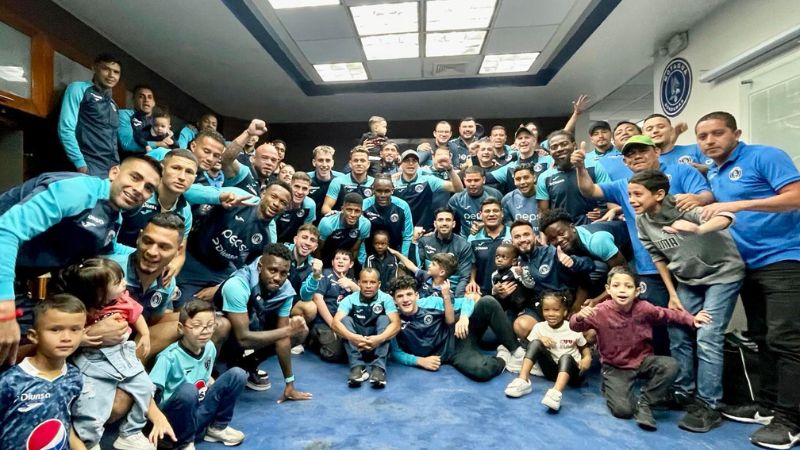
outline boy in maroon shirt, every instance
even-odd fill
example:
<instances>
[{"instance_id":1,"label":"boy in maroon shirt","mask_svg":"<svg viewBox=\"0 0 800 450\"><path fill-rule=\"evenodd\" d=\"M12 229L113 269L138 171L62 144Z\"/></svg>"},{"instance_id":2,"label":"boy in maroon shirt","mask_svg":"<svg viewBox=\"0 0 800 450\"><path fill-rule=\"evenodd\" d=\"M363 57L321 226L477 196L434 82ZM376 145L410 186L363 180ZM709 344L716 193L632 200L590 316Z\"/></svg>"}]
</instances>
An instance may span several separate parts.
<instances>
[{"instance_id":1,"label":"boy in maroon shirt","mask_svg":"<svg viewBox=\"0 0 800 450\"><path fill-rule=\"evenodd\" d=\"M612 415L619 418L634 418L641 428L652 431L657 428L650 407L665 399L678 373L678 363L671 357L654 355L652 344L652 325L671 324L697 327L711 322L711 315L701 310L695 317L684 311L666 309L639 300L639 283L635 274L622 265L614 268L608 274L606 289L612 299L593 307L585 307L570 318L570 328L575 331L582 332L592 329L596 330L602 365L603 392ZM633 391L634 382L638 377L648 380L641 390L641 395L637 404Z\"/></svg>"}]
</instances>

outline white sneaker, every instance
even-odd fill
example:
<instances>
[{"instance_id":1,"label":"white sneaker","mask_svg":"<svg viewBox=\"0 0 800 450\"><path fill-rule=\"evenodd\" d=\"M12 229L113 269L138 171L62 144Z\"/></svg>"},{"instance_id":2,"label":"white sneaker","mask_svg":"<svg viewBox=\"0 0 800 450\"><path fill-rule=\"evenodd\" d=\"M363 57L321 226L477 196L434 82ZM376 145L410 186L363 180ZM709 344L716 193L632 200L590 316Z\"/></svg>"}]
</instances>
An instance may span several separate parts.
<instances>
[{"instance_id":1,"label":"white sneaker","mask_svg":"<svg viewBox=\"0 0 800 450\"><path fill-rule=\"evenodd\" d=\"M537 362L536 362L532 368L531 372L531 376L532 375L540 377L544 377L544 374L541 369Z\"/></svg>"},{"instance_id":2,"label":"white sneaker","mask_svg":"<svg viewBox=\"0 0 800 450\"><path fill-rule=\"evenodd\" d=\"M156 450L156 446L151 443L141 432L125 436L120 435L113 443L113 448L119 450Z\"/></svg>"},{"instance_id":3,"label":"white sneaker","mask_svg":"<svg viewBox=\"0 0 800 450\"><path fill-rule=\"evenodd\" d=\"M99 443L95 445L92 447L88 449L90 450L101 450L101 448L99 444Z\"/></svg>"},{"instance_id":4,"label":"white sneaker","mask_svg":"<svg viewBox=\"0 0 800 450\"><path fill-rule=\"evenodd\" d=\"M195 446L193 442L191 442L187 444L179 449L180 450L195 450Z\"/></svg>"},{"instance_id":5,"label":"white sneaker","mask_svg":"<svg viewBox=\"0 0 800 450\"><path fill-rule=\"evenodd\" d=\"M562 397L562 393L556 389L550 388L545 394L541 401L542 404L555 411L558 411L560 408L560 402Z\"/></svg>"},{"instance_id":6,"label":"white sneaker","mask_svg":"<svg viewBox=\"0 0 800 450\"><path fill-rule=\"evenodd\" d=\"M521 378L515 378L506 388L504 392L506 396L514 398L518 398L531 393L532 391L532 385L530 380L524 380Z\"/></svg>"},{"instance_id":7,"label":"white sneaker","mask_svg":"<svg viewBox=\"0 0 800 450\"><path fill-rule=\"evenodd\" d=\"M506 361L506 370L512 373L519 373L522 367L525 358L526 350L520 345L510 356L509 360Z\"/></svg>"},{"instance_id":8,"label":"white sneaker","mask_svg":"<svg viewBox=\"0 0 800 450\"><path fill-rule=\"evenodd\" d=\"M299 344L291 348L291 354L295 355L299 355L303 353L304 353L305 350L303 345L301 344Z\"/></svg>"},{"instance_id":9,"label":"white sneaker","mask_svg":"<svg viewBox=\"0 0 800 450\"><path fill-rule=\"evenodd\" d=\"M245 437L244 433L229 426L223 429L217 429L213 427L209 427L204 437L204 441L209 442L220 442L227 446L234 446L238 445L243 441Z\"/></svg>"},{"instance_id":10,"label":"white sneaker","mask_svg":"<svg viewBox=\"0 0 800 450\"><path fill-rule=\"evenodd\" d=\"M501 345L497 347L497 352L496 357L501 359L506 363L506 367L507 367L511 359L511 353L505 346Z\"/></svg>"}]
</instances>

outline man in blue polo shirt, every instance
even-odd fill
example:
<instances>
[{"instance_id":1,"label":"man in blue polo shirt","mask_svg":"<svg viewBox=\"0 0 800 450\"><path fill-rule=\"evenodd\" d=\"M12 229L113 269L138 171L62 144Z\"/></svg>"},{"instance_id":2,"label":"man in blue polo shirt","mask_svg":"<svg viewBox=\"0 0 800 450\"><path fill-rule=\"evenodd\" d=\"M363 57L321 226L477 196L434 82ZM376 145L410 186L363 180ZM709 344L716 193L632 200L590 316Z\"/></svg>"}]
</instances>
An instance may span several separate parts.
<instances>
[{"instance_id":1,"label":"man in blue polo shirt","mask_svg":"<svg viewBox=\"0 0 800 450\"><path fill-rule=\"evenodd\" d=\"M442 157L443 151L434 152L434 163L438 172L444 172L446 179L436 175L420 171L419 154L414 150L406 150L401 154L400 171L400 176L395 178L394 184L396 196L408 204L412 214L414 226L431 229L433 220L431 207L435 196L441 193L455 193L463 191L463 186L460 178L449 161L445 161Z\"/></svg>"},{"instance_id":2,"label":"man in blue polo shirt","mask_svg":"<svg viewBox=\"0 0 800 450\"><path fill-rule=\"evenodd\" d=\"M319 223L320 239L317 255L323 262L325 267L330 267L334 255L337 249L349 249L352 254L357 256L359 263L364 264L366 257L364 242L370 236L371 225L370 221L362 215L363 209L363 197L354 191L344 196L342 210L323 218Z\"/></svg>"},{"instance_id":3,"label":"man in blue polo shirt","mask_svg":"<svg viewBox=\"0 0 800 450\"><path fill-rule=\"evenodd\" d=\"M730 212L736 214L736 220L730 229L746 265L746 275L741 295L748 321L748 333L759 346L760 389L756 396L757 405L723 407L722 414L731 419L765 424L772 415L771 422L751 435L751 443L772 448L788 448L800 442L800 388L796 380L800 370L800 316L797 309L797 297L800 290L800 174L789 156L781 149L760 145L748 145L739 140L741 133L733 116L725 112L713 112L700 118L695 127L697 141L704 154L714 161L707 174L718 202L704 207L703 217L709 217L720 212Z\"/></svg>"},{"instance_id":4,"label":"man in blue polo shirt","mask_svg":"<svg viewBox=\"0 0 800 450\"><path fill-rule=\"evenodd\" d=\"M326 145L321 145L313 148L312 159L312 165L316 169L307 173L311 179L311 185L308 196L315 201L316 207L316 216L318 222L323 216L322 211L322 207L330 185L334 178L344 175L343 173L333 170L335 150L331 147Z\"/></svg>"},{"instance_id":5,"label":"man in blue polo shirt","mask_svg":"<svg viewBox=\"0 0 800 450\"><path fill-rule=\"evenodd\" d=\"M584 164L585 154L585 143L581 143L580 148L572 153L571 160L576 169L578 184L581 194L589 198L600 199L615 203L621 208L632 244L636 271L640 278L641 298L659 306L667 307L670 295L648 253L641 244L635 224L635 213L628 199L627 179L623 179L599 184L593 182ZM675 196L679 209L689 209L711 203L714 197L707 182L700 172L690 166L681 164L663 165L659 162L659 150L648 136L636 135L628 139L622 150L625 163L635 173L644 170L662 170L670 179L670 194ZM668 354L668 339L665 328L655 327L654 346L657 354Z\"/></svg>"},{"instance_id":6,"label":"man in blue polo shirt","mask_svg":"<svg viewBox=\"0 0 800 450\"><path fill-rule=\"evenodd\" d=\"M465 292L480 296L490 294L492 286L492 273L496 270L495 261L495 253L498 246L503 243L511 243L510 230L504 225L501 202L493 197L489 197L482 202L480 212L483 223L483 227L475 234L468 237L474 258L474 263L470 275L470 281Z\"/></svg>"},{"instance_id":7,"label":"man in blue polo shirt","mask_svg":"<svg viewBox=\"0 0 800 450\"><path fill-rule=\"evenodd\" d=\"M504 196L501 202L503 213L503 221L506 226L510 225L514 220L525 220L531 223L534 229L538 232L538 203L536 197L536 177L532 165L526 163L513 168L513 177L516 189L510 192Z\"/></svg>"},{"instance_id":8,"label":"man in blue polo shirt","mask_svg":"<svg viewBox=\"0 0 800 450\"><path fill-rule=\"evenodd\" d=\"M697 144L683 145L675 145L678 135L669 118L662 114L654 113L643 120L643 131L645 135L649 136L660 150L660 154L659 158L662 164L666 165L679 164L685 164L691 166L705 174L708 170L710 159L703 154Z\"/></svg>"},{"instance_id":9,"label":"man in blue polo shirt","mask_svg":"<svg viewBox=\"0 0 800 450\"><path fill-rule=\"evenodd\" d=\"M554 162L554 166L548 169L537 178L537 197L539 213L543 214L550 209L564 209L572 216L574 223L583 224L599 219L603 216L606 205L591 199L582 196L578 190L574 167L570 161L570 157L576 147L573 133L564 130L557 130L548 136L549 150ZM594 182L599 183L611 181L607 174L601 165L592 165L587 162L587 171Z\"/></svg>"},{"instance_id":10,"label":"man in blue polo shirt","mask_svg":"<svg viewBox=\"0 0 800 450\"><path fill-rule=\"evenodd\" d=\"M119 82L121 71L120 60L109 54L101 54L96 57L93 66L94 75L92 81L77 81L69 84L64 94L58 125L59 138L70 160L78 172L105 178L111 168L120 163L117 147L117 134L119 125L118 108L112 96L112 90Z\"/></svg>"},{"instance_id":11,"label":"man in blue polo shirt","mask_svg":"<svg viewBox=\"0 0 800 450\"><path fill-rule=\"evenodd\" d=\"M459 137L452 139L448 142L448 146L451 153L451 164L453 168L460 169L467 161L469 157L469 145L473 143L476 139L476 123L474 118L470 117L465 117L459 121Z\"/></svg>"},{"instance_id":12,"label":"man in blue polo shirt","mask_svg":"<svg viewBox=\"0 0 800 450\"><path fill-rule=\"evenodd\" d=\"M0 365L6 361L14 362L18 343L32 322L32 305L26 294L29 290L28 284L41 275L80 261L84 258L112 252L121 220L119 211L138 208L152 195L160 181L161 165L156 161L145 156L133 156L125 160L121 165L112 167L106 179L65 172L46 173L0 195L0 297L0 317L8 317L0 322ZM15 298L25 311L18 324L16 318Z\"/></svg>"},{"instance_id":13,"label":"man in blue polo shirt","mask_svg":"<svg viewBox=\"0 0 800 450\"><path fill-rule=\"evenodd\" d=\"M263 254L251 263L237 271L224 282L214 297L214 305L225 314L231 325L230 336L225 345L225 351L220 353L231 366L240 367L248 372L247 388L259 391L268 390L271 386L267 372L257 370L260 363L272 355L277 355L284 377L285 387L279 402L286 400L311 400L311 394L294 390L295 377L293 373L290 349L292 338L303 340L308 332L305 320L298 316L289 318L295 292L288 279L291 255L283 244L272 243L265 247ZM255 350L246 356L245 350Z\"/></svg>"},{"instance_id":14,"label":"man in blue polo shirt","mask_svg":"<svg viewBox=\"0 0 800 450\"><path fill-rule=\"evenodd\" d=\"M327 215L332 211L339 211L342 207L345 196L350 193L356 193L365 198L372 196L371 186L374 178L368 175L369 161L369 151L364 146L356 146L351 150L350 157L350 163L351 173L335 178L331 183L326 194L321 211L323 215Z\"/></svg>"},{"instance_id":15,"label":"man in blue polo shirt","mask_svg":"<svg viewBox=\"0 0 800 450\"><path fill-rule=\"evenodd\" d=\"M589 128L589 137L594 147L592 151L588 152L586 156L586 161L590 164L601 164L611 180L626 178L630 176L630 170L625 166L621 152L614 147L610 125L604 121L594 121Z\"/></svg>"},{"instance_id":16,"label":"man in blue polo shirt","mask_svg":"<svg viewBox=\"0 0 800 450\"><path fill-rule=\"evenodd\" d=\"M460 235L465 238L471 234L475 234L482 224L479 218L480 207L483 201L487 198L492 197L500 200L503 196L499 191L491 187L485 186L485 173L483 169L478 166L470 166L465 169L464 173L463 182L465 186L465 190L453 196L448 202L448 206L455 214L460 227Z\"/></svg>"},{"instance_id":17,"label":"man in blue polo shirt","mask_svg":"<svg viewBox=\"0 0 800 450\"><path fill-rule=\"evenodd\" d=\"M403 200L392 195L394 190L391 178L385 175L378 175L372 184L373 196L363 200L363 216L370 221L371 226L370 237L367 243L367 254L373 254L371 242L372 234L378 230L386 230L389 234L389 244L391 248L399 249L404 255L408 254L413 232L412 212L407 203Z\"/></svg>"}]
</instances>

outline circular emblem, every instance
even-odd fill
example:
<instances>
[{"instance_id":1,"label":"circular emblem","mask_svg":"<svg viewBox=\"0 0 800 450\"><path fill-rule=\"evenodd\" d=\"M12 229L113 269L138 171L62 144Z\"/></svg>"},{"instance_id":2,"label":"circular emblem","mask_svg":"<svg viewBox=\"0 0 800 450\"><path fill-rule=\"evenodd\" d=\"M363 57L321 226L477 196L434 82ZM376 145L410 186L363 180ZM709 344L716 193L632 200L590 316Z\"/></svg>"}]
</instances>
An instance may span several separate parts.
<instances>
[{"instance_id":1,"label":"circular emblem","mask_svg":"<svg viewBox=\"0 0 800 450\"><path fill-rule=\"evenodd\" d=\"M538 163L533 166L534 172L541 172L543 169L542 165L539 163Z\"/></svg>"},{"instance_id":2,"label":"circular emblem","mask_svg":"<svg viewBox=\"0 0 800 450\"><path fill-rule=\"evenodd\" d=\"M26 448L31 449L44 449L61 450L68 447L69 431L62 422L57 419L48 419L36 426L29 434L26 443Z\"/></svg>"},{"instance_id":3,"label":"circular emblem","mask_svg":"<svg viewBox=\"0 0 800 450\"><path fill-rule=\"evenodd\" d=\"M704 163L705 165L710 166L713 164L713 160L709 158L710 159L706 159Z\"/></svg>"},{"instance_id":4,"label":"circular emblem","mask_svg":"<svg viewBox=\"0 0 800 450\"><path fill-rule=\"evenodd\" d=\"M368 188L367 188L363 190L364 196L364 197L368 197L372 196L372 189Z\"/></svg>"},{"instance_id":5,"label":"circular emblem","mask_svg":"<svg viewBox=\"0 0 800 450\"><path fill-rule=\"evenodd\" d=\"M433 321L433 316L429 314L426 314L423 319L423 323L426 325L431 325Z\"/></svg>"},{"instance_id":6,"label":"circular emblem","mask_svg":"<svg viewBox=\"0 0 800 450\"><path fill-rule=\"evenodd\" d=\"M349 237L352 238L357 238L358 236L358 231L357 229L353 229L349 231Z\"/></svg>"},{"instance_id":7,"label":"circular emblem","mask_svg":"<svg viewBox=\"0 0 800 450\"><path fill-rule=\"evenodd\" d=\"M682 164L688 164L692 162L692 158L686 154L678 159L678 162Z\"/></svg>"},{"instance_id":8,"label":"circular emblem","mask_svg":"<svg viewBox=\"0 0 800 450\"><path fill-rule=\"evenodd\" d=\"M640 294L643 294L647 292L647 284L643 281L641 281L639 285Z\"/></svg>"},{"instance_id":9,"label":"circular emblem","mask_svg":"<svg viewBox=\"0 0 800 450\"><path fill-rule=\"evenodd\" d=\"M116 231L114 230L109 230L109 231L106 236L104 246L108 245L113 241L116 236Z\"/></svg>"},{"instance_id":10,"label":"circular emblem","mask_svg":"<svg viewBox=\"0 0 800 450\"><path fill-rule=\"evenodd\" d=\"M383 306L381 303L377 303L371 307L374 314L382 314L384 309L383 310Z\"/></svg>"},{"instance_id":11,"label":"circular emblem","mask_svg":"<svg viewBox=\"0 0 800 450\"><path fill-rule=\"evenodd\" d=\"M414 188L415 192L419 193L423 192L424 188L424 185L422 184L418 184L414 186Z\"/></svg>"},{"instance_id":12,"label":"circular emblem","mask_svg":"<svg viewBox=\"0 0 800 450\"><path fill-rule=\"evenodd\" d=\"M546 275L550 272L551 268L548 264L544 264L539 267L539 273L542 275Z\"/></svg>"},{"instance_id":13,"label":"circular emblem","mask_svg":"<svg viewBox=\"0 0 800 450\"><path fill-rule=\"evenodd\" d=\"M296 215L298 218L302 218L305 214L305 210L303 209L299 209L298 211L297 209Z\"/></svg>"},{"instance_id":14,"label":"circular emblem","mask_svg":"<svg viewBox=\"0 0 800 450\"><path fill-rule=\"evenodd\" d=\"M397 213L393 213L392 215L391 213L390 220L392 222L398 222L399 220L399 216Z\"/></svg>"},{"instance_id":15,"label":"circular emblem","mask_svg":"<svg viewBox=\"0 0 800 450\"><path fill-rule=\"evenodd\" d=\"M263 240L263 236L259 233L255 233L251 238L251 242L255 245L259 245Z\"/></svg>"},{"instance_id":16,"label":"circular emblem","mask_svg":"<svg viewBox=\"0 0 800 450\"><path fill-rule=\"evenodd\" d=\"M170 301L175 301L181 298L182 294L181 290L176 286L173 291L170 297Z\"/></svg>"},{"instance_id":17,"label":"circular emblem","mask_svg":"<svg viewBox=\"0 0 800 450\"><path fill-rule=\"evenodd\" d=\"M662 75L661 82L660 101L662 109L667 117L674 117L680 114L683 110L687 103L691 93L692 83L692 76L691 69L688 62L682 58L675 58L667 64Z\"/></svg>"},{"instance_id":18,"label":"circular emblem","mask_svg":"<svg viewBox=\"0 0 800 450\"><path fill-rule=\"evenodd\" d=\"M464 161L466 160L468 155L466 154L460 154L459 156L459 160L463 162Z\"/></svg>"},{"instance_id":19,"label":"circular emblem","mask_svg":"<svg viewBox=\"0 0 800 450\"><path fill-rule=\"evenodd\" d=\"M204 380L200 379L202 380L197 380L195 383L195 387L197 388L198 394L198 400L202 401L205 397L207 390L207 386Z\"/></svg>"},{"instance_id":20,"label":"circular emblem","mask_svg":"<svg viewBox=\"0 0 800 450\"><path fill-rule=\"evenodd\" d=\"M740 179L742 175L742 171L741 167L737 166L733 168L732 168L730 172L729 173L729 179L732 181L736 181Z\"/></svg>"},{"instance_id":21,"label":"circular emblem","mask_svg":"<svg viewBox=\"0 0 800 450\"><path fill-rule=\"evenodd\" d=\"M151 297L150 302L151 307L153 308L157 308L162 303L163 299L162 294L160 291L156 291Z\"/></svg>"}]
</instances>

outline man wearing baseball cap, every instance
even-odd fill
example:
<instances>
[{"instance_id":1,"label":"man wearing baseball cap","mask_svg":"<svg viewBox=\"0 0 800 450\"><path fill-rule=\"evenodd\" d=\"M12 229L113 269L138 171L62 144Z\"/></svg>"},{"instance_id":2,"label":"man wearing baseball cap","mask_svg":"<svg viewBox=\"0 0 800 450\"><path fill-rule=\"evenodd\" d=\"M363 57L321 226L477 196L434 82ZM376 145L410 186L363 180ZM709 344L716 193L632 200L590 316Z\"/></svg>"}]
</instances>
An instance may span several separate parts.
<instances>
[{"instance_id":1,"label":"man wearing baseball cap","mask_svg":"<svg viewBox=\"0 0 800 450\"><path fill-rule=\"evenodd\" d=\"M449 180L445 181L435 176L419 172L419 153L415 150L411 149L403 152L400 159L400 177L394 181L394 195L408 204L411 210L414 226L426 229L432 228L433 218L431 206L434 192L444 191L457 193L463 191L463 185L460 178L451 165L443 161L449 174Z\"/></svg>"},{"instance_id":2,"label":"man wearing baseball cap","mask_svg":"<svg viewBox=\"0 0 800 450\"><path fill-rule=\"evenodd\" d=\"M589 131L589 136L594 148L594 149L586 154L586 160L587 164L595 164L600 163L608 174L611 180L615 180L631 176L630 170L625 165L623 161L621 152L615 148L612 139L612 132L609 123L605 121L595 121L590 124Z\"/></svg>"}]
</instances>

